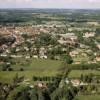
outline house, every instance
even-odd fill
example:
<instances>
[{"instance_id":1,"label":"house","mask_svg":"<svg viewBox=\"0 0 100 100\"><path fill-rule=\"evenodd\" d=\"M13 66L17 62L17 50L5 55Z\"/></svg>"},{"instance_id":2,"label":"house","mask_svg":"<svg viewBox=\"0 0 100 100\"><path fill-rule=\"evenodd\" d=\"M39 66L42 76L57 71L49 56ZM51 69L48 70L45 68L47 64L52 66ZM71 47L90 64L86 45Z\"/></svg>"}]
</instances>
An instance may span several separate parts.
<instances>
[{"instance_id":1,"label":"house","mask_svg":"<svg viewBox=\"0 0 100 100\"><path fill-rule=\"evenodd\" d=\"M97 55L95 59L97 60L95 61L100 61L100 54L98 57Z\"/></svg>"},{"instance_id":2,"label":"house","mask_svg":"<svg viewBox=\"0 0 100 100\"><path fill-rule=\"evenodd\" d=\"M47 88L47 84L45 83L43 83L39 82L36 86L39 88L46 89Z\"/></svg>"},{"instance_id":3,"label":"house","mask_svg":"<svg viewBox=\"0 0 100 100\"><path fill-rule=\"evenodd\" d=\"M87 24L91 25L95 25L96 26L100 24L97 22L87 22Z\"/></svg>"},{"instance_id":4,"label":"house","mask_svg":"<svg viewBox=\"0 0 100 100\"><path fill-rule=\"evenodd\" d=\"M81 86L85 86L89 84L81 82L80 85Z\"/></svg>"},{"instance_id":5,"label":"house","mask_svg":"<svg viewBox=\"0 0 100 100\"><path fill-rule=\"evenodd\" d=\"M68 78L65 79L66 84L69 84L70 82Z\"/></svg>"},{"instance_id":6,"label":"house","mask_svg":"<svg viewBox=\"0 0 100 100\"><path fill-rule=\"evenodd\" d=\"M80 80L76 79L72 79L71 81L72 85L76 87L80 85L81 81L80 83Z\"/></svg>"},{"instance_id":7,"label":"house","mask_svg":"<svg viewBox=\"0 0 100 100\"><path fill-rule=\"evenodd\" d=\"M77 36L75 36L75 33L67 33L65 34L59 34L59 36L62 36L60 37L67 39L65 38L70 38L72 40L77 40Z\"/></svg>"},{"instance_id":8,"label":"house","mask_svg":"<svg viewBox=\"0 0 100 100\"><path fill-rule=\"evenodd\" d=\"M29 51L29 48L28 47L24 47L25 52L26 51Z\"/></svg>"},{"instance_id":9,"label":"house","mask_svg":"<svg viewBox=\"0 0 100 100\"><path fill-rule=\"evenodd\" d=\"M40 88L44 87L43 86L43 83L38 83L37 87L38 86Z\"/></svg>"},{"instance_id":10,"label":"house","mask_svg":"<svg viewBox=\"0 0 100 100\"><path fill-rule=\"evenodd\" d=\"M87 38L92 37L94 37L96 33L94 32L85 32L87 33L83 33L83 37Z\"/></svg>"},{"instance_id":11,"label":"house","mask_svg":"<svg viewBox=\"0 0 100 100\"><path fill-rule=\"evenodd\" d=\"M28 87L33 88L34 88L34 85L31 85Z\"/></svg>"},{"instance_id":12,"label":"house","mask_svg":"<svg viewBox=\"0 0 100 100\"><path fill-rule=\"evenodd\" d=\"M16 48L16 52L19 52L21 50L18 48Z\"/></svg>"},{"instance_id":13,"label":"house","mask_svg":"<svg viewBox=\"0 0 100 100\"><path fill-rule=\"evenodd\" d=\"M97 44L97 46L100 50L100 44Z\"/></svg>"},{"instance_id":14,"label":"house","mask_svg":"<svg viewBox=\"0 0 100 100\"><path fill-rule=\"evenodd\" d=\"M22 58L24 56L20 55L11 55L12 58Z\"/></svg>"},{"instance_id":15,"label":"house","mask_svg":"<svg viewBox=\"0 0 100 100\"><path fill-rule=\"evenodd\" d=\"M8 46L4 44L3 43L2 48L3 50L8 48Z\"/></svg>"},{"instance_id":16,"label":"house","mask_svg":"<svg viewBox=\"0 0 100 100\"><path fill-rule=\"evenodd\" d=\"M29 59L30 59L30 56L27 56L24 58Z\"/></svg>"},{"instance_id":17,"label":"house","mask_svg":"<svg viewBox=\"0 0 100 100\"><path fill-rule=\"evenodd\" d=\"M9 51L7 48L5 52L9 54L10 53L10 49Z\"/></svg>"},{"instance_id":18,"label":"house","mask_svg":"<svg viewBox=\"0 0 100 100\"><path fill-rule=\"evenodd\" d=\"M41 49L40 47L39 56L41 59L47 59L46 53L47 53L46 49L42 47Z\"/></svg>"},{"instance_id":19,"label":"house","mask_svg":"<svg viewBox=\"0 0 100 100\"><path fill-rule=\"evenodd\" d=\"M90 47L86 45L80 43L80 48L84 49L88 49Z\"/></svg>"},{"instance_id":20,"label":"house","mask_svg":"<svg viewBox=\"0 0 100 100\"><path fill-rule=\"evenodd\" d=\"M7 57L7 54L4 53L0 55L2 57Z\"/></svg>"},{"instance_id":21,"label":"house","mask_svg":"<svg viewBox=\"0 0 100 100\"><path fill-rule=\"evenodd\" d=\"M82 62L79 61L77 61L72 64L80 64Z\"/></svg>"},{"instance_id":22,"label":"house","mask_svg":"<svg viewBox=\"0 0 100 100\"><path fill-rule=\"evenodd\" d=\"M77 51L73 51L68 54L72 57L74 57L79 54Z\"/></svg>"},{"instance_id":23,"label":"house","mask_svg":"<svg viewBox=\"0 0 100 100\"><path fill-rule=\"evenodd\" d=\"M38 59L38 56L37 55L33 55L33 58Z\"/></svg>"},{"instance_id":24,"label":"house","mask_svg":"<svg viewBox=\"0 0 100 100\"><path fill-rule=\"evenodd\" d=\"M40 58L42 59L46 59L49 58L45 55L41 55Z\"/></svg>"},{"instance_id":25,"label":"house","mask_svg":"<svg viewBox=\"0 0 100 100\"><path fill-rule=\"evenodd\" d=\"M87 54L82 52L82 54L80 54L84 57L87 57Z\"/></svg>"},{"instance_id":26,"label":"house","mask_svg":"<svg viewBox=\"0 0 100 100\"><path fill-rule=\"evenodd\" d=\"M62 48L63 53L64 52L67 52L67 48Z\"/></svg>"}]
</instances>

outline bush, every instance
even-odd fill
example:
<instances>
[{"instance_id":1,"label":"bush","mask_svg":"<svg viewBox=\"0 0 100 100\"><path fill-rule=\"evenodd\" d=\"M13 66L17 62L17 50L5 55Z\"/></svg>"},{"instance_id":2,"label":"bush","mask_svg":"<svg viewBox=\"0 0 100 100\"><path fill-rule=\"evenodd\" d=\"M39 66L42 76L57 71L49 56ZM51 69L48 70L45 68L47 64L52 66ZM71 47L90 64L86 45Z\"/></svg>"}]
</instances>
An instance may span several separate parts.
<instances>
[{"instance_id":1,"label":"bush","mask_svg":"<svg viewBox=\"0 0 100 100\"><path fill-rule=\"evenodd\" d=\"M11 68L8 68L8 71L13 71L13 68L9 67Z\"/></svg>"},{"instance_id":2,"label":"bush","mask_svg":"<svg viewBox=\"0 0 100 100\"><path fill-rule=\"evenodd\" d=\"M24 69L22 68L20 68L20 71L24 71Z\"/></svg>"}]
</instances>

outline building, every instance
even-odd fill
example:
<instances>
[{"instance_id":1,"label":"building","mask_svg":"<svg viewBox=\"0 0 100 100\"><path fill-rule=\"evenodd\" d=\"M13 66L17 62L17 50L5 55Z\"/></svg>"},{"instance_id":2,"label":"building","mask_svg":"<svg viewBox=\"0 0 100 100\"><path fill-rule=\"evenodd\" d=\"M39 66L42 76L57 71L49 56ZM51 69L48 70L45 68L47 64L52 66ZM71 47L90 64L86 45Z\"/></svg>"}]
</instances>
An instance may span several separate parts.
<instances>
[{"instance_id":1,"label":"building","mask_svg":"<svg viewBox=\"0 0 100 100\"><path fill-rule=\"evenodd\" d=\"M85 32L87 33L83 33L83 37L87 38L92 37L94 37L96 33L94 32Z\"/></svg>"},{"instance_id":2,"label":"building","mask_svg":"<svg viewBox=\"0 0 100 100\"><path fill-rule=\"evenodd\" d=\"M72 85L76 87L80 85L81 81L80 83L80 80L76 79L72 79L71 81Z\"/></svg>"}]
</instances>

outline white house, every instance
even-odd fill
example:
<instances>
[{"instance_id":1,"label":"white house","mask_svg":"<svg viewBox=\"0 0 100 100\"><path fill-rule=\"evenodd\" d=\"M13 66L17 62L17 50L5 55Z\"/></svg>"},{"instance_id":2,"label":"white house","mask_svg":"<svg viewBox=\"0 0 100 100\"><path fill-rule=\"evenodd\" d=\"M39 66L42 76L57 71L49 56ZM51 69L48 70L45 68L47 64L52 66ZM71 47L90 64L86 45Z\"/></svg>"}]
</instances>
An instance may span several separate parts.
<instances>
[{"instance_id":1,"label":"white house","mask_svg":"<svg viewBox=\"0 0 100 100\"><path fill-rule=\"evenodd\" d=\"M83 33L83 37L87 38L92 37L94 37L96 33L94 32L85 32L87 33Z\"/></svg>"},{"instance_id":2,"label":"white house","mask_svg":"<svg viewBox=\"0 0 100 100\"><path fill-rule=\"evenodd\" d=\"M76 87L80 85L80 80L76 79L72 79L71 81L72 85Z\"/></svg>"}]
</instances>

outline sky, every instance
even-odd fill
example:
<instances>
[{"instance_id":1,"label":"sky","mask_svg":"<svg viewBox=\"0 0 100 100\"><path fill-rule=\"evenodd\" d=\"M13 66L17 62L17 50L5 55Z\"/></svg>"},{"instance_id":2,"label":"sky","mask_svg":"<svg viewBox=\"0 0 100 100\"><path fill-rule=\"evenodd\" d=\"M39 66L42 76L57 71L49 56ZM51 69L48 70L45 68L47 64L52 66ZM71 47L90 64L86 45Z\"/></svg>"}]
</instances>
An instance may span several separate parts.
<instances>
[{"instance_id":1,"label":"sky","mask_svg":"<svg viewBox=\"0 0 100 100\"><path fill-rule=\"evenodd\" d=\"M100 0L0 0L0 8L64 8L79 9L100 9Z\"/></svg>"}]
</instances>

